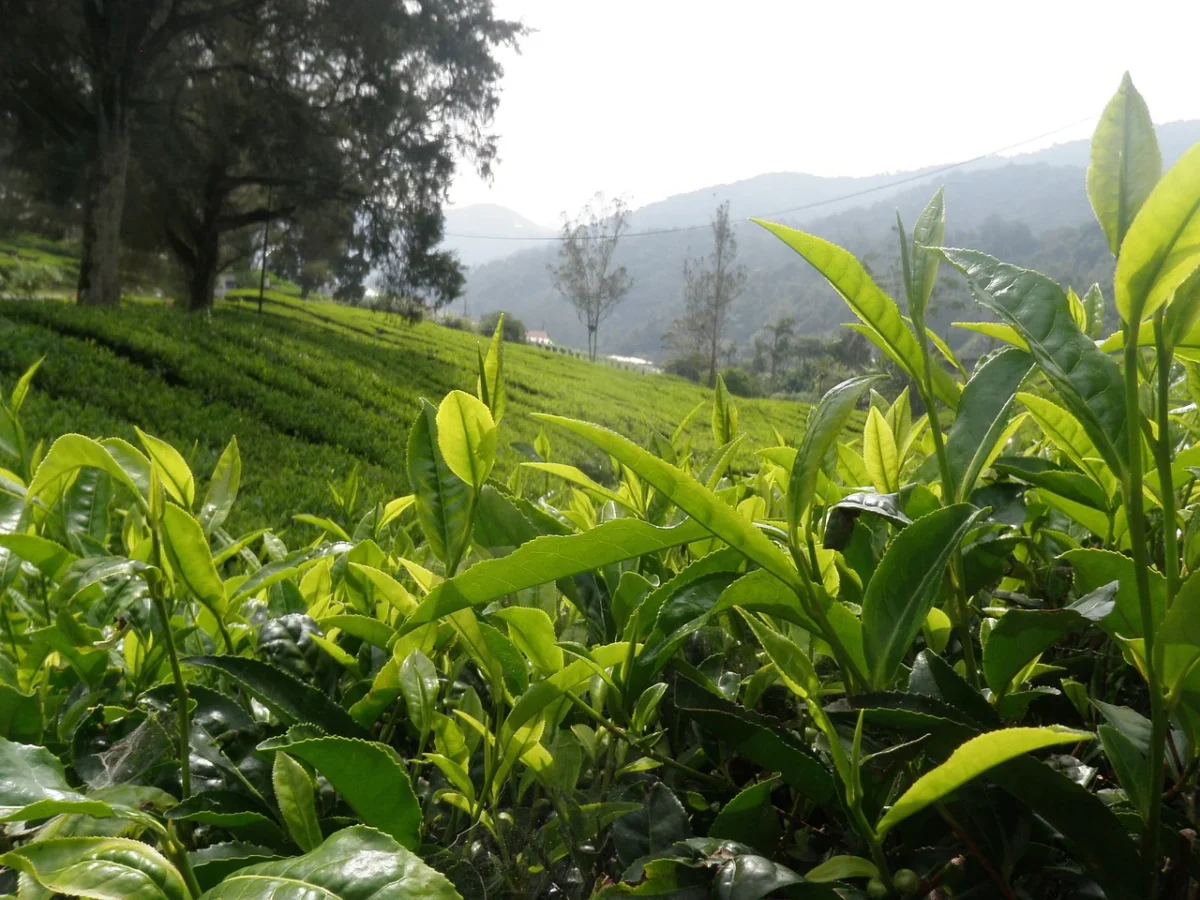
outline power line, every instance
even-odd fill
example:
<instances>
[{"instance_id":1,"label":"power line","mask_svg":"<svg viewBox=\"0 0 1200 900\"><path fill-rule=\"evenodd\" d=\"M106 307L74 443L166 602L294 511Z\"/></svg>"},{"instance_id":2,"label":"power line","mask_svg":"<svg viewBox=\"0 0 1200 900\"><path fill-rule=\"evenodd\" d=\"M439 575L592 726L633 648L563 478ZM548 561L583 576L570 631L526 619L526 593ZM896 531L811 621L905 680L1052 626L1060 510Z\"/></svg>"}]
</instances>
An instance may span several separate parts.
<instances>
[{"instance_id":1,"label":"power line","mask_svg":"<svg viewBox=\"0 0 1200 900\"><path fill-rule=\"evenodd\" d=\"M898 187L906 184L931 178L984 160L1076 127L1097 118L1099 114L1094 114L1046 132L967 159L930 170L913 174L888 183L858 190L853 192L761 215L756 218L769 218L796 213L839 203ZM560 235L542 237L524 236L445 233L443 237L464 239L527 242L543 242L564 240ZM621 235L621 239L682 233L711 227L709 222L693 225L631 232ZM593 239L588 236L582 236L586 240Z\"/></svg>"}]
</instances>

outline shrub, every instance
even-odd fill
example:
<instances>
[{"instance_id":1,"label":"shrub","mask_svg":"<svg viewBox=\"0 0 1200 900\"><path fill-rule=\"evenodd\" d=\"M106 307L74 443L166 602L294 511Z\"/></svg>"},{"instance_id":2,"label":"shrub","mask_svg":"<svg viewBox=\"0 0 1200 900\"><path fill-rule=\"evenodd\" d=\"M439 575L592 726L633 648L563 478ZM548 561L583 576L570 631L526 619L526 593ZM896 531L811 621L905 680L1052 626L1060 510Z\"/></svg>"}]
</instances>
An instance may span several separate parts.
<instances>
[{"instance_id":1,"label":"shrub","mask_svg":"<svg viewBox=\"0 0 1200 900\"><path fill-rule=\"evenodd\" d=\"M686 355L672 358L665 363L663 368L666 373L685 378L690 381L698 383L708 375L708 361L700 356Z\"/></svg>"},{"instance_id":2,"label":"shrub","mask_svg":"<svg viewBox=\"0 0 1200 900\"><path fill-rule=\"evenodd\" d=\"M741 368L726 368L721 374L729 391L736 396L749 398L761 396L763 392L757 376Z\"/></svg>"},{"instance_id":3,"label":"shrub","mask_svg":"<svg viewBox=\"0 0 1200 900\"><path fill-rule=\"evenodd\" d=\"M438 319L438 323L446 327L454 330L475 333L477 330L476 324L469 318L464 316L446 315Z\"/></svg>"},{"instance_id":4,"label":"shrub","mask_svg":"<svg viewBox=\"0 0 1200 900\"><path fill-rule=\"evenodd\" d=\"M504 316L503 335L503 340L514 343L523 343L526 338L526 328L523 322L510 314L497 311L486 313L479 321L479 333L490 337L495 331L501 316Z\"/></svg>"}]
</instances>

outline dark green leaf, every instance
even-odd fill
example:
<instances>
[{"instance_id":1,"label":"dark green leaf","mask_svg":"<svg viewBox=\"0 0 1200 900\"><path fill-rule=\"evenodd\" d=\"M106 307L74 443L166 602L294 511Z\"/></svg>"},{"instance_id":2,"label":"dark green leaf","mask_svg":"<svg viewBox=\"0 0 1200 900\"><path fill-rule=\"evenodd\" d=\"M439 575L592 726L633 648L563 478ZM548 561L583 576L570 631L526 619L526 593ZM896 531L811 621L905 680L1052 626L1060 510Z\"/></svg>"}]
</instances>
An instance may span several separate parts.
<instances>
[{"instance_id":1,"label":"dark green leaf","mask_svg":"<svg viewBox=\"0 0 1200 900\"><path fill-rule=\"evenodd\" d=\"M927 616L944 577L946 565L952 553L981 512L968 504L957 504L933 512L915 521L894 538L867 587L863 602L863 646L872 684L877 690L889 684Z\"/></svg>"},{"instance_id":2,"label":"dark green leaf","mask_svg":"<svg viewBox=\"0 0 1200 900\"><path fill-rule=\"evenodd\" d=\"M828 803L834 796L833 777L811 751L778 722L749 711L709 692L687 680L679 679L676 685L675 704L682 714L721 742L736 754L752 761L770 772L778 772L784 780L818 803Z\"/></svg>"},{"instance_id":3,"label":"dark green leaf","mask_svg":"<svg viewBox=\"0 0 1200 900\"><path fill-rule=\"evenodd\" d=\"M960 408L946 439L945 449L956 499L961 501L969 496L979 475L1008 423L1017 391L1034 364L1031 354L1011 346L990 357L977 369L964 389Z\"/></svg>"},{"instance_id":4,"label":"dark green leaf","mask_svg":"<svg viewBox=\"0 0 1200 900\"><path fill-rule=\"evenodd\" d=\"M783 832L778 816L771 802L771 794L777 783L772 778L744 789L727 802L718 814L709 830L709 837L736 839L765 853L773 853Z\"/></svg>"},{"instance_id":5,"label":"dark green leaf","mask_svg":"<svg viewBox=\"0 0 1200 900\"><path fill-rule=\"evenodd\" d=\"M201 890L210 889L238 870L254 864L279 858L273 851L257 845L241 843L218 843L189 853L189 860Z\"/></svg>"},{"instance_id":6,"label":"dark green leaf","mask_svg":"<svg viewBox=\"0 0 1200 900\"><path fill-rule=\"evenodd\" d=\"M673 844L690 836L690 826L686 812L680 802L665 784L657 783L648 791L643 808L620 818L615 821L612 828L612 839L618 858L623 865L628 865L635 860L663 852Z\"/></svg>"},{"instance_id":7,"label":"dark green leaf","mask_svg":"<svg viewBox=\"0 0 1200 900\"><path fill-rule=\"evenodd\" d=\"M919 653L914 662L908 685L909 691L934 697L942 700L966 714L981 728L991 728L1000 726L1000 720L995 711L983 696L977 691L944 660L927 648Z\"/></svg>"},{"instance_id":8,"label":"dark green leaf","mask_svg":"<svg viewBox=\"0 0 1200 900\"><path fill-rule=\"evenodd\" d=\"M418 845L422 814L407 772L394 750L383 744L340 737L306 737L295 741L290 736L266 742L260 750L281 750L315 767L345 799L366 824L377 827L410 850Z\"/></svg>"},{"instance_id":9,"label":"dark green leaf","mask_svg":"<svg viewBox=\"0 0 1200 900\"><path fill-rule=\"evenodd\" d=\"M1063 635L1101 620L1112 612L1119 584L1114 582L1099 588L1079 601L1080 606L1053 610L1010 609L998 619L992 629L984 648L983 669L987 683L993 692L1001 694L1007 690L1013 677L1038 655L1050 647Z\"/></svg>"},{"instance_id":10,"label":"dark green leaf","mask_svg":"<svg viewBox=\"0 0 1200 900\"><path fill-rule=\"evenodd\" d=\"M1034 457L999 457L994 464L996 471L1016 478L1065 498L1106 513L1110 507L1109 499L1102 488L1089 476L1076 471L1058 468L1046 460Z\"/></svg>"},{"instance_id":11,"label":"dark green leaf","mask_svg":"<svg viewBox=\"0 0 1200 900\"><path fill-rule=\"evenodd\" d=\"M277 715L289 722L311 722L334 734L355 737L365 736L363 731L345 711L320 690L266 663L251 659L225 656L202 656L185 659L188 664L214 668L236 679Z\"/></svg>"},{"instance_id":12,"label":"dark green leaf","mask_svg":"<svg viewBox=\"0 0 1200 900\"><path fill-rule=\"evenodd\" d=\"M966 276L975 299L1020 333L1037 363L1113 471L1122 471L1127 427L1122 377L1116 363L1080 330L1072 318L1066 295L1060 286L1046 276L1005 263L981 252L942 248L943 256Z\"/></svg>"},{"instance_id":13,"label":"dark green leaf","mask_svg":"<svg viewBox=\"0 0 1200 900\"><path fill-rule=\"evenodd\" d=\"M810 412L804 436L792 467L787 498L787 513L790 532L795 535L803 525L802 517L812 503L821 466L830 448L836 443L862 396L878 376L860 376L840 383L825 394L816 408Z\"/></svg>"},{"instance_id":14,"label":"dark green leaf","mask_svg":"<svg viewBox=\"0 0 1200 900\"><path fill-rule=\"evenodd\" d=\"M1112 725L1102 724L1097 730L1106 754L1120 784L1134 807L1144 820L1148 817L1150 805L1149 787L1151 783L1150 770L1147 759L1128 737Z\"/></svg>"},{"instance_id":15,"label":"dark green leaf","mask_svg":"<svg viewBox=\"0 0 1200 900\"><path fill-rule=\"evenodd\" d=\"M248 795L229 790L213 790L194 794L167 812L167 819L210 825L223 828L260 827L278 830L267 809L258 801Z\"/></svg>"}]
</instances>

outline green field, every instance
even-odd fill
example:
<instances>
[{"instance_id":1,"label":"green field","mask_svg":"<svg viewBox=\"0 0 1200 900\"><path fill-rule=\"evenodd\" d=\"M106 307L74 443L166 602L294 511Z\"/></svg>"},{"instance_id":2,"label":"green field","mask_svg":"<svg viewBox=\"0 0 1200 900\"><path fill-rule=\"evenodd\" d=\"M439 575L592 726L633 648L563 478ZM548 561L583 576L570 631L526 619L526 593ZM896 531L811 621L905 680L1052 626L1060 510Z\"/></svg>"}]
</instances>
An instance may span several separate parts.
<instances>
[{"instance_id":1,"label":"green field","mask_svg":"<svg viewBox=\"0 0 1200 900\"><path fill-rule=\"evenodd\" d=\"M436 401L454 387L474 391L479 336L428 323L412 326L385 314L273 294L260 316L250 304L224 300L210 316L188 316L159 304L134 303L114 313L55 302L8 301L0 305L0 377L9 386L27 365L46 356L23 415L32 437L49 439L66 432L132 437L135 424L184 448L198 474L209 471L226 442L236 434L245 460L244 490L234 527L284 526L298 510L330 515L335 508L325 481L341 482L357 463L362 474L362 504L405 493L404 457L407 432L422 396ZM505 355L510 410L503 421L501 471L510 471L523 458L508 444L533 441L538 429L528 413L544 411L596 421L643 440L652 428L669 432L696 404L713 393L680 379L595 365L529 346L507 345ZM783 401L743 400L737 403L752 446L774 443L771 425L793 441L802 429L807 407ZM555 434L554 458L580 464L603 478L605 460ZM704 409L688 428L697 447L712 446L708 413Z\"/></svg>"}]
</instances>

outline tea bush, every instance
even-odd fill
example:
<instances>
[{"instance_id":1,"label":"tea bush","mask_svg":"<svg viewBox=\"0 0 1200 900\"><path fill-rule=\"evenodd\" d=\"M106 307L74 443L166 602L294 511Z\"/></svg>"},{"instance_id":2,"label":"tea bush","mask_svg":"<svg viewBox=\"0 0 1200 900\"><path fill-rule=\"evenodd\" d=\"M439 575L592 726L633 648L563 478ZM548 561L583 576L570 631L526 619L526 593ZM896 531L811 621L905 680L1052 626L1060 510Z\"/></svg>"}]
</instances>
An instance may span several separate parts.
<instances>
[{"instance_id":1,"label":"tea bush","mask_svg":"<svg viewBox=\"0 0 1200 900\"><path fill-rule=\"evenodd\" d=\"M321 538L288 544L272 532L229 530L242 478L238 443L230 442L201 484L180 451L141 430L132 441L63 435L43 455L20 425L34 371L16 383L0 417L0 584L4 592L0 665L0 888L21 897L252 898L656 897L703 898L1189 897L1193 892L1200 680L1196 409L1190 395L1200 386L1200 144L1161 178L1149 113L1127 78L1095 135L1088 192L1117 259L1114 298L1122 330L1099 341L1106 301L1098 287L1078 294L975 251L945 248L941 193L901 238L907 318L849 253L808 233L762 223L827 277L862 322L857 327L905 372L932 417L913 417L908 395L886 402L866 375L837 384L812 411L801 441L759 446L751 473L730 466L747 440L739 408L720 381L707 420L715 450L699 450L682 428L655 430L643 444L572 416L539 413L527 463L503 473L496 466L512 418L507 349L497 333L461 389L416 409L403 460L411 492L374 504L352 523L304 514ZM923 310L942 260L961 272L1004 346L966 375L925 329ZM607 486L557 456L566 435L598 448L621 475Z\"/></svg>"}]
</instances>

